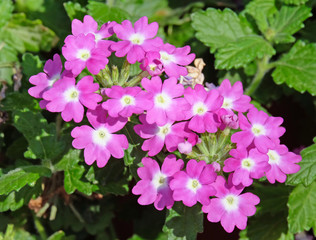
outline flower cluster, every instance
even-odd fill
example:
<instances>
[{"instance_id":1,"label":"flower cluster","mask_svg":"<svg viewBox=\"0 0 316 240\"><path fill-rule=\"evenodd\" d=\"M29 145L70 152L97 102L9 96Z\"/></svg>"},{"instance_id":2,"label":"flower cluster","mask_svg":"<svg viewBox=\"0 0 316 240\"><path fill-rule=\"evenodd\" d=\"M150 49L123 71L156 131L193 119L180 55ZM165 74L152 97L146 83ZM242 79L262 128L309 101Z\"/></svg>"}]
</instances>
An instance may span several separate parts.
<instances>
[{"instance_id":1,"label":"flower cluster","mask_svg":"<svg viewBox=\"0 0 316 240\"><path fill-rule=\"evenodd\" d=\"M36 98L41 98L40 106L51 112L60 112L63 120L79 123L86 117L91 126L85 125L75 127L71 132L73 148L84 149L84 160L89 166L95 162L99 168L104 167L111 157L122 158L129 145L127 137L122 133L126 124L130 124L137 135L144 140L140 148L149 155L141 160L142 166L137 171L140 179L132 190L133 194L140 195L138 202L142 205L154 204L155 208L159 210L171 208L175 201L182 201L184 205L191 207L196 204L202 204L202 211L208 214L208 220L212 222L220 222L227 232L232 232L235 226L240 229L245 229L248 216L254 215L260 198L251 193L241 193L244 189L252 184L254 180L265 176L270 183L284 182L287 174L296 173L299 169L300 156L290 152L279 140L286 130L281 126L283 119L279 117L273 117L262 111L257 110L250 102L250 97L243 94L242 82L231 83L227 78L218 87L212 86L204 87L201 80L191 85L182 79L191 79L192 68L187 67L195 58L189 47L177 48L156 36L159 27L157 23L148 23L147 17L140 18L134 25L127 19L121 23L111 22L105 23L98 30L98 24L92 17L87 15L82 22L76 19L72 23L72 34L66 38L62 51L65 60L63 72L60 56L56 54L53 59L46 62L43 73L32 76L29 80L34 86L29 89L29 94ZM116 65L110 71L108 59L112 53L117 57L127 58L122 66L120 77ZM130 64L140 63L141 74L130 79L128 70ZM159 153L165 156L161 164L154 159ZM177 159L174 153L182 154L182 159ZM113 41L115 35L119 41ZM200 72L204 65L199 67Z\"/></svg>"}]
</instances>

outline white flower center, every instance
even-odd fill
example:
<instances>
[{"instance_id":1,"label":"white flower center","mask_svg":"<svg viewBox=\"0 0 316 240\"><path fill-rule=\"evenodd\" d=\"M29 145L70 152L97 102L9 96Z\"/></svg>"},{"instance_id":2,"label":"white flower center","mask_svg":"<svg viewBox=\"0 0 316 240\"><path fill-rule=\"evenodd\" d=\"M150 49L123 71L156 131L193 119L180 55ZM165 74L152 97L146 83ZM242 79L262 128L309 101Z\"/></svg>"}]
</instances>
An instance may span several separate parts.
<instances>
[{"instance_id":1,"label":"white flower center","mask_svg":"<svg viewBox=\"0 0 316 240\"><path fill-rule=\"evenodd\" d=\"M202 187L202 186L198 180L196 179L189 179L187 183L187 188L194 192L195 194L197 190Z\"/></svg>"},{"instance_id":2,"label":"white flower center","mask_svg":"<svg viewBox=\"0 0 316 240\"><path fill-rule=\"evenodd\" d=\"M154 100L155 106L161 108L166 109L170 106L171 102L171 98L166 94L162 93L158 94L154 97Z\"/></svg>"},{"instance_id":3,"label":"white flower center","mask_svg":"<svg viewBox=\"0 0 316 240\"><path fill-rule=\"evenodd\" d=\"M77 58L82 59L80 60L87 61L90 57L91 55L89 50L85 49L80 49L77 53Z\"/></svg>"},{"instance_id":4,"label":"white flower center","mask_svg":"<svg viewBox=\"0 0 316 240\"><path fill-rule=\"evenodd\" d=\"M79 96L80 92L74 87L72 87L68 89L64 92L64 97L67 103L68 102L75 102L79 101Z\"/></svg>"},{"instance_id":5,"label":"white flower center","mask_svg":"<svg viewBox=\"0 0 316 240\"><path fill-rule=\"evenodd\" d=\"M208 110L207 106L203 103L202 102L198 102L194 104L193 107L193 114L196 115L200 115L200 116L205 114Z\"/></svg>"},{"instance_id":6,"label":"white flower center","mask_svg":"<svg viewBox=\"0 0 316 240\"><path fill-rule=\"evenodd\" d=\"M267 154L269 158L269 159L268 163L270 164L274 164L278 165L280 162L280 155L274 150L269 150Z\"/></svg>"},{"instance_id":7,"label":"white flower center","mask_svg":"<svg viewBox=\"0 0 316 240\"><path fill-rule=\"evenodd\" d=\"M156 189L162 188L166 186L167 186L168 182L168 177L164 174L160 172L157 172L154 176L152 180L152 183Z\"/></svg>"},{"instance_id":8,"label":"white flower center","mask_svg":"<svg viewBox=\"0 0 316 240\"><path fill-rule=\"evenodd\" d=\"M107 143L111 138L111 133L109 133L107 129L103 127L101 127L93 131L92 137L93 143L103 147L105 147Z\"/></svg>"},{"instance_id":9,"label":"white flower center","mask_svg":"<svg viewBox=\"0 0 316 240\"><path fill-rule=\"evenodd\" d=\"M97 33L93 33L95 37L95 42L97 42L102 39L102 36L101 35Z\"/></svg>"},{"instance_id":10,"label":"white flower center","mask_svg":"<svg viewBox=\"0 0 316 240\"><path fill-rule=\"evenodd\" d=\"M134 33L136 34L132 34L129 39L133 44L138 45L142 45L145 39L144 36L138 33Z\"/></svg>"},{"instance_id":11,"label":"white flower center","mask_svg":"<svg viewBox=\"0 0 316 240\"><path fill-rule=\"evenodd\" d=\"M135 105L135 98L133 96L129 95L124 95L120 100L121 103L123 107L129 106L131 105Z\"/></svg>"},{"instance_id":12,"label":"white flower center","mask_svg":"<svg viewBox=\"0 0 316 240\"><path fill-rule=\"evenodd\" d=\"M241 161L241 166L243 169L247 169L249 172L255 164L255 162L250 158L246 158Z\"/></svg>"},{"instance_id":13,"label":"white flower center","mask_svg":"<svg viewBox=\"0 0 316 240\"><path fill-rule=\"evenodd\" d=\"M251 129L253 134L256 136L265 135L266 131L266 130L263 125L259 124L255 124L251 127L253 128Z\"/></svg>"},{"instance_id":14,"label":"white flower center","mask_svg":"<svg viewBox=\"0 0 316 240\"><path fill-rule=\"evenodd\" d=\"M232 109L233 105L233 100L229 98L224 98L223 105L222 103L222 108L228 109Z\"/></svg>"},{"instance_id":15,"label":"white flower center","mask_svg":"<svg viewBox=\"0 0 316 240\"><path fill-rule=\"evenodd\" d=\"M160 51L159 54L160 52L160 59L163 63L164 64L166 65L167 64L170 62L175 62L175 57L172 55L171 55L164 51Z\"/></svg>"},{"instance_id":16,"label":"white flower center","mask_svg":"<svg viewBox=\"0 0 316 240\"><path fill-rule=\"evenodd\" d=\"M157 135L162 138L164 139L166 136L167 135L171 132L171 124L167 123L166 125L159 127L161 126L158 126L159 130L158 134Z\"/></svg>"},{"instance_id":17,"label":"white flower center","mask_svg":"<svg viewBox=\"0 0 316 240\"><path fill-rule=\"evenodd\" d=\"M222 199L222 203L224 207L227 212L233 211L238 209L239 205L239 200L238 196L232 194L228 194L227 196Z\"/></svg>"}]
</instances>

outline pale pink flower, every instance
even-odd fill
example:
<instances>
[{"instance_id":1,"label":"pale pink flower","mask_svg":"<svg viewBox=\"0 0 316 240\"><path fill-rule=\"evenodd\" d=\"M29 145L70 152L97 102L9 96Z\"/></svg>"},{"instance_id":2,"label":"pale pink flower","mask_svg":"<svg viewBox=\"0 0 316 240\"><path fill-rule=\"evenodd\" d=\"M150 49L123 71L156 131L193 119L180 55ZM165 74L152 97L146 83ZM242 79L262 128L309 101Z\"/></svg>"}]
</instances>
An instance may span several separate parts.
<instances>
[{"instance_id":1,"label":"pale pink flower","mask_svg":"<svg viewBox=\"0 0 316 240\"><path fill-rule=\"evenodd\" d=\"M203 85L197 84L193 90L191 87L186 88L184 93L184 97L190 105L190 110L186 111L186 115L187 119L190 119L189 128L195 132L202 133L206 131L212 133L216 132L218 128L219 124L216 120L215 112L220 109L223 101L223 97L219 95L218 91L214 89L215 90L206 91Z\"/></svg>"},{"instance_id":2,"label":"pale pink flower","mask_svg":"<svg viewBox=\"0 0 316 240\"><path fill-rule=\"evenodd\" d=\"M182 66L186 66L188 65L194 60L195 56L193 53L189 54L190 52L190 48L191 47L187 46L181 48L177 48L174 46L168 43L159 46L160 61L162 62L164 69L165 73L170 77L174 77L178 78L181 76L186 76L188 73L187 69Z\"/></svg>"},{"instance_id":3,"label":"pale pink flower","mask_svg":"<svg viewBox=\"0 0 316 240\"><path fill-rule=\"evenodd\" d=\"M73 147L79 149L84 149L84 156L85 162L89 165L93 164L96 161L98 167L104 167L107 163L111 156L119 159L124 157L124 149L127 149L129 145L126 136L122 134L113 134L120 130L126 125L127 119L121 117L117 118L107 117L107 112L100 105L94 110L88 110L87 117L92 127L85 125L78 127L76 127L72 130L71 135L74 139L72 142Z\"/></svg>"},{"instance_id":4,"label":"pale pink flower","mask_svg":"<svg viewBox=\"0 0 316 240\"><path fill-rule=\"evenodd\" d=\"M152 107L152 102L148 98L148 94L141 90L141 88L136 86L134 87L128 87L124 88L120 86L112 86L112 88L108 88L104 91L106 95L110 98L105 102L102 103L102 107L107 110L110 116L115 117L121 116L124 117L129 117L133 114L141 114L146 110Z\"/></svg>"},{"instance_id":5,"label":"pale pink flower","mask_svg":"<svg viewBox=\"0 0 316 240\"><path fill-rule=\"evenodd\" d=\"M142 159L143 167L138 168L137 172L141 180L132 188L132 193L136 195L141 195L138 200L139 205L148 205L154 203L154 205L157 210L161 210L165 208L169 209L173 206L174 202L172 195L172 191L170 188L169 184L172 179L174 174L181 170L183 166L183 162L180 158L178 161L174 155L168 155L165 159L162 165L161 170L158 164L155 160L146 157Z\"/></svg>"},{"instance_id":6,"label":"pale pink flower","mask_svg":"<svg viewBox=\"0 0 316 240\"><path fill-rule=\"evenodd\" d=\"M249 110L249 112L247 115L248 119L240 112L238 116L240 127L242 131L235 133L231 136L231 140L233 143L237 143L237 147L239 146L243 147L247 147L253 143L258 150L263 153L267 153L268 149L272 149L279 140L279 138L285 133L285 128L279 126L282 124L283 120L281 117L271 117L263 111L259 111L254 107ZM251 122L249 124L248 120Z\"/></svg>"},{"instance_id":7,"label":"pale pink flower","mask_svg":"<svg viewBox=\"0 0 316 240\"><path fill-rule=\"evenodd\" d=\"M153 50L155 45L160 45L162 40L158 38L153 39L156 35L159 27L157 22L155 22L148 24L148 19L145 15L135 22L134 27L129 20L125 20L120 24L115 25L113 29L119 39L124 41L114 42L111 46L111 50L115 51L115 55L118 57L122 57L127 55L127 61L133 65L136 61L141 62L145 55L145 53Z\"/></svg>"},{"instance_id":8,"label":"pale pink flower","mask_svg":"<svg viewBox=\"0 0 316 240\"><path fill-rule=\"evenodd\" d=\"M240 194L244 188L239 186L237 187L231 184L231 182L226 183L224 177L218 176L213 186L216 190L215 198L211 198L209 205L203 205L202 210L204 213L208 213L206 218L211 222L220 222L226 232L230 233L234 230L235 226L241 230L245 229L247 225L247 217L255 214L256 210L255 204L256 206L260 201L259 197L251 193Z\"/></svg>"},{"instance_id":9,"label":"pale pink flower","mask_svg":"<svg viewBox=\"0 0 316 240\"><path fill-rule=\"evenodd\" d=\"M170 183L170 187L173 191L173 197L175 201L182 201L184 205L191 207L198 202L204 204L209 204L210 200L210 196L215 195L216 191L212 185L215 180L217 176L212 165L205 164L207 163L203 161L198 162L194 159L191 159L187 164L185 171L180 171L174 175L174 179Z\"/></svg>"},{"instance_id":10,"label":"pale pink flower","mask_svg":"<svg viewBox=\"0 0 316 240\"><path fill-rule=\"evenodd\" d=\"M232 183L236 186L240 184L244 186L250 186L253 182L253 178L258 179L264 176L265 172L271 169L270 168L267 155L259 152L256 148L252 149L248 153L247 149L243 148L238 149L232 149L229 154L233 157L225 160L223 170L225 172L233 172Z\"/></svg>"},{"instance_id":11,"label":"pale pink flower","mask_svg":"<svg viewBox=\"0 0 316 240\"><path fill-rule=\"evenodd\" d=\"M79 75L86 66L90 72L96 76L102 68L103 70L108 62L107 56L108 58L111 54L109 47L109 43L105 41L101 41L96 44L94 34L90 33L86 35L85 34L81 34L77 36L69 35L65 40L65 44L62 48L62 53L66 60L65 67L67 70L71 70L74 75Z\"/></svg>"},{"instance_id":12,"label":"pale pink flower","mask_svg":"<svg viewBox=\"0 0 316 240\"><path fill-rule=\"evenodd\" d=\"M162 83L160 77L156 76L150 80L146 78L142 79L141 83L143 87L147 92L151 94L151 98L150 98L153 103L153 107L147 110L146 121L151 124L156 123L160 126L165 125L169 121L179 121L184 120L185 116L184 111L189 108L189 104L181 97L183 95L184 89L183 85L177 83L177 78L171 78L167 79Z\"/></svg>"},{"instance_id":13,"label":"pale pink flower","mask_svg":"<svg viewBox=\"0 0 316 240\"><path fill-rule=\"evenodd\" d=\"M50 90L46 91L43 95L43 98L49 102L46 106L47 110L51 112L61 112L61 115L64 121L71 121L73 118L75 122L81 122L83 118L84 114L84 109L83 105L90 109L95 109L97 105L102 99L102 98L99 94L95 93L99 88L99 83L93 83L93 76L85 76L76 84L75 78L71 78L65 77L57 81Z\"/></svg>"},{"instance_id":14,"label":"pale pink flower","mask_svg":"<svg viewBox=\"0 0 316 240\"><path fill-rule=\"evenodd\" d=\"M62 70L63 66L59 55L55 54L52 61L51 59L47 60L43 68L44 72L39 73L30 77L29 82L34 85L36 85L30 88L29 87L28 93L32 96L36 98L43 98L43 93L50 89L56 81L60 79L64 76L70 77L74 77L73 76L71 72L66 70L63 73ZM44 100L40 100L40 107L45 109L48 102L48 101Z\"/></svg>"},{"instance_id":15,"label":"pale pink flower","mask_svg":"<svg viewBox=\"0 0 316 240\"><path fill-rule=\"evenodd\" d=\"M269 182L274 184L276 180L277 181L283 183L285 182L286 178L286 174L292 174L297 172L300 170L300 166L297 163L301 161L301 156L289 151L285 145L278 145L274 148L269 150L267 154L269 159L268 162L271 167L271 169L265 173Z\"/></svg>"}]
</instances>

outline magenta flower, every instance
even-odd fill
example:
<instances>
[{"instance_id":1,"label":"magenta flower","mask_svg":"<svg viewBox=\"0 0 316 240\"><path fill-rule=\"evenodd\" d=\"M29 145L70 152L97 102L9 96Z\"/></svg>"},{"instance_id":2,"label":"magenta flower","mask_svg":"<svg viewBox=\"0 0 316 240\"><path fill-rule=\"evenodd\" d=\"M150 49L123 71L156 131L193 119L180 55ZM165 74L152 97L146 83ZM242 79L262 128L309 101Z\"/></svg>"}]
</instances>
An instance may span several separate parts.
<instances>
[{"instance_id":1,"label":"magenta flower","mask_svg":"<svg viewBox=\"0 0 316 240\"><path fill-rule=\"evenodd\" d=\"M165 159L162 165L161 170L158 164L155 160L146 157L142 159L143 167L138 168L137 172L141 180L132 188L132 193L136 195L141 195L138 200L139 205L148 205L154 203L154 205L157 210L161 210L165 208L169 209L173 206L174 202L172 195L172 190L170 189L169 182L173 179L173 175L179 171L180 171L183 166L183 162L180 158L178 161L174 155L168 155Z\"/></svg>"},{"instance_id":2,"label":"magenta flower","mask_svg":"<svg viewBox=\"0 0 316 240\"><path fill-rule=\"evenodd\" d=\"M250 104L251 99L248 95L243 95L243 88L242 83L238 80L232 87L230 81L227 79L225 79L218 88L217 88L220 94L220 95L224 97L222 108L227 109L228 113L233 114L232 110L240 112L245 112L252 107L252 104Z\"/></svg>"},{"instance_id":3,"label":"magenta flower","mask_svg":"<svg viewBox=\"0 0 316 240\"><path fill-rule=\"evenodd\" d=\"M184 97L191 106L190 110L185 113L188 119L192 117L189 123L189 128L194 131L200 133L207 131L211 133L216 132L219 125L215 118L215 111L219 110L223 102L223 97L219 95L218 91L214 89L215 90L206 91L202 85L196 84L194 90L189 87L185 89Z\"/></svg>"},{"instance_id":4,"label":"magenta flower","mask_svg":"<svg viewBox=\"0 0 316 240\"><path fill-rule=\"evenodd\" d=\"M203 205L202 210L204 213L208 213L207 217L210 222L220 222L226 232L230 233L234 230L235 226L241 230L245 229L247 225L247 217L255 214L256 210L255 204L256 206L260 201L259 197L251 193L245 193L240 195L244 188L233 186L230 182L226 183L224 177L218 176L215 182L213 185L216 190L216 194L214 195L218 198L212 198L209 205Z\"/></svg>"},{"instance_id":5,"label":"magenta flower","mask_svg":"<svg viewBox=\"0 0 316 240\"><path fill-rule=\"evenodd\" d=\"M120 24L115 25L113 29L119 39L124 41L114 42L111 46L111 50L116 51L115 54L118 58L127 55L127 61L133 65L136 61L141 62L144 57L146 52L153 50L155 45L160 45L162 40L158 38L153 39L156 35L159 27L157 22L155 22L148 24L148 19L145 15L135 22L134 28L129 20L125 20Z\"/></svg>"},{"instance_id":6,"label":"magenta flower","mask_svg":"<svg viewBox=\"0 0 316 240\"><path fill-rule=\"evenodd\" d=\"M212 165L208 165L203 161L198 162L192 158L187 164L185 171L181 171L175 174L173 179L170 183L170 187L173 191L173 197L175 201L183 201L183 204L190 207L196 204L197 201L205 205L209 204L210 200L210 196L215 195L216 191L212 185L215 180L217 176Z\"/></svg>"},{"instance_id":7,"label":"magenta flower","mask_svg":"<svg viewBox=\"0 0 316 240\"><path fill-rule=\"evenodd\" d=\"M79 19L74 19L72 22L72 34L75 36L82 34L86 35L90 33L94 35L95 37L95 41L98 42L103 39L111 36L114 34L113 29L113 28L117 23L113 21L111 22L106 23L101 26L100 30L98 30L98 23L89 15L85 15L82 23Z\"/></svg>"},{"instance_id":8,"label":"magenta flower","mask_svg":"<svg viewBox=\"0 0 316 240\"><path fill-rule=\"evenodd\" d=\"M72 142L73 147L77 149L84 149L84 156L85 162L89 165L96 161L98 167L100 168L105 166L111 156L119 159L124 156L124 150L122 149L127 149L129 145L126 136L122 134L112 134L120 130L126 125L127 119L120 117L118 118L106 117L107 113L100 105L94 110L88 110L87 117L92 127L85 125L78 127L76 127L72 130L71 135L74 139Z\"/></svg>"},{"instance_id":9,"label":"magenta flower","mask_svg":"<svg viewBox=\"0 0 316 240\"><path fill-rule=\"evenodd\" d=\"M142 79L141 83L143 87L147 92L151 94L151 98L150 98L153 103L153 108L148 109L146 117L147 122L151 124L156 123L160 126L164 125L169 121L177 121L184 120L185 116L184 111L190 107L182 97L184 90L183 85L177 83L177 78L171 78L167 79L162 83L160 77L156 76L150 80L146 78Z\"/></svg>"},{"instance_id":10,"label":"magenta flower","mask_svg":"<svg viewBox=\"0 0 316 240\"><path fill-rule=\"evenodd\" d=\"M152 102L148 98L148 93L143 92L140 87L128 87L124 88L120 86L112 86L112 88L105 89L105 93L110 99L102 103L102 107L107 110L110 116L115 117L121 116L124 117L130 117L133 113L137 114L141 114L147 109L152 107Z\"/></svg>"},{"instance_id":11,"label":"magenta flower","mask_svg":"<svg viewBox=\"0 0 316 240\"><path fill-rule=\"evenodd\" d=\"M103 70L108 62L107 56L108 58L111 54L109 47L109 43L106 41L101 41L96 44L94 34L86 34L88 35L81 34L77 36L69 35L65 40L65 44L62 48L63 55L67 61L65 63L65 67L67 70L71 70L74 75L79 75L86 66L90 72L96 76L102 68Z\"/></svg>"},{"instance_id":12,"label":"magenta flower","mask_svg":"<svg viewBox=\"0 0 316 240\"><path fill-rule=\"evenodd\" d=\"M36 98L43 98L43 93L50 89L56 81L60 79L64 76L70 77L74 77L73 76L70 71L65 70L62 74L62 70L63 66L59 55L55 54L52 61L51 59L47 60L44 66L44 72L39 73L30 77L29 82L34 85L36 85L30 88L29 87L28 93L32 96ZM40 107L42 108L46 108L46 104L49 103L45 100L41 100L40 103Z\"/></svg>"},{"instance_id":13,"label":"magenta flower","mask_svg":"<svg viewBox=\"0 0 316 240\"><path fill-rule=\"evenodd\" d=\"M190 50L190 46L186 46L181 48L177 48L174 46L168 43L165 44L159 47L160 59L164 67L165 73L170 77L174 77L178 78L181 76L185 76L188 74L187 70L184 66L189 65L195 58L195 54L191 53L192 54L189 54Z\"/></svg>"},{"instance_id":14,"label":"magenta flower","mask_svg":"<svg viewBox=\"0 0 316 240\"><path fill-rule=\"evenodd\" d=\"M158 126L157 124L149 124L146 120L146 115L142 114L139 118L142 124L135 125L134 130L140 137L146 139L142 146L142 151L149 151L148 154L149 156L153 156L159 153L162 149L165 144L167 149L170 153L171 152L175 151L180 143L185 142L185 139L190 139L191 144L195 145L198 137L187 128L187 122L181 122L176 124L175 125L173 121L169 122L162 126Z\"/></svg>"},{"instance_id":15,"label":"magenta flower","mask_svg":"<svg viewBox=\"0 0 316 240\"><path fill-rule=\"evenodd\" d=\"M93 76L85 76L76 84L75 78L71 78L65 77L57 81L50 90L46 91L43 95L43 98L48 101L50 101L46 106L47 110L51 112L61 112L62 119L67 122L73 120L78 123L82 121L84 113L84 109L83 105L90 109L95 109L98 103L103 99L99 94L95 93L99 88L99 83L93 83Z\"/></svg>"},{"instance_id":16,"label":"magenta flower","mask_svg":"<svg viewBox=\"0 0 316 240\"><path fill-rule=\"evenodd\" d=\"M164 71L163 66L160 60L160 54L157 52L147 52L144 59L143 60L141 66L140 64L140 68L144 71L147 71L151 76L155 76L160 75Z\"/></svg>"},{"instance_id":17,"label":"magenta flower","mask_svg":"<svg viewBox=\"0 0 316 240\"><path fill-rule=\"evenodd\" d=\"M265 172L269 171L270 167L268 163L268 159L267 155L259 152L256 148L252 149L248 153L247 149L242 148L238 149L239 148L230 150L230 155L234 158L228 158L224 163L223 172L233 172L232 183L237 187L240 183L244 186L250 186L253 182L253 178L258 179L264 176Z\"/></svg>"},{"instance_id":18,"label":"magenta flower","mask_svg":"<svg viewBox=\"0 0 316 240\"><path fill-rule=\"evenodd\" d=\"M281 183L284 183L286 179L286 174L292 174L297 172L300 170L300 166L294 163L297 163L301 161L301 156L294 153L288 151L287 147L284 145L279 145L274 148L269 150L267 154L269 158L268 162L271 167L271 169L265 173L269 182L274 184L276 180L277 181Z\"/></svg>"},{"instance_id":19,"label":"magenta flower","mask_svg":"<svg viewBox=\"0 0 316 240\"><path fill-rule=\"evenodd\" d=\"M282 124L283 120L281 117L269 117L264 111L259 111L254 107L250 109L247 115L248 119L242 114L240 113L238 114L240 127L242 131L235 133L231 136L231 140L233 143L237 143L237 146L248 147L252 142L258 150L263 153L267 153L269 148L270 149L274 148L276 142L278 142L280 137L284 134L286 128L278 127ZM249 124L248 120L251 122Z\"/></svg>"}]
</instances>

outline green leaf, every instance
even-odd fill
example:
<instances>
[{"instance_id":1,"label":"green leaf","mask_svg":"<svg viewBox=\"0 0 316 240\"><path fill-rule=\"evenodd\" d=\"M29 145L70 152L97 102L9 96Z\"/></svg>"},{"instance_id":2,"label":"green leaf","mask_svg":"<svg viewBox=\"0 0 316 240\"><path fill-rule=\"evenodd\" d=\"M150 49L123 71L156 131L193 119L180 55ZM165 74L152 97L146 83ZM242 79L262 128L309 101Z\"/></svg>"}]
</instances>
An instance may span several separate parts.
<instances>
[{"instance_id":1,"label":"green leaf","mask_svg":"<svg viewBox=\"0 0 316 240\"><path fill-rule=\"evenodd\" d=\"M18 191L27 184L32 185L34 186L35 182L42 176L44 176L48 177L51 175L51 171L47 168L42 166L27 166L23 167L20 167L13 170L5 174L0 177L0 195L7 194L14 190Z\"/></svg>"},{"instance_id":2,"label":"green leaf","mask_svg":"<svg viewBox=\"0 0 316 240\"><path fill-rule=\"evenodd\" d=\"M25 186L17 192L13 191L7 195L0 195L0 212L4 212L9 210L14 211L29 203L30 199L39 196L42 190L41 191L41 186L42 182L41 181L37 181L34 187L31 187L28 185Z\"/></svg>"},{"instance_id":3,"label":"green leaf","mask_svg":"<svg viewBox=\"0 0 316 240\"><path fill-rule=\"evenodd\" d=\"M185 207L181 202L176 202L172 208L168 211L166 221L164 226L163 231L168 234L168 239L179 239L192 240L196 239L197 233L203 232L203 214L201 210L201 205L197 204L192 207Z\"/></svg>"},{"instance_id":4,"label":"green leaf","mask_svg":"<svg viewBox=\"0 0 316 240\"><path fill-rule=\"evenodd\" d=\"M265 33L269 26L269 20L278 10L276 6L276 0L254 0L250 2L246 5L246 7L245 12L251 15L255 20L258 27L262 33Z\"/></svg>"},{"instance_id":5,"label":"green leaf","mask_svg":"<svg viewBox=\"0 0 316 240\"><path fill-rule=\"evenodd\" d=\"M66 2L63 4L68 16L69 16L70 20L77 19L84 19L82 18L86 15L86 11L88 11L78 3L76 1L76 3L69 1L70 2Z\"/></svg>"},{"instance_id":6,"label":"green leaf","mask_svg":"<svg viewBox=\"0 0 316 240\"><path fill-rule=\"evenodd\" d=\"M316 136L314 139L314 144L306 148L301 151L302 161L298 163L301 167L301 169L296 173L288 176L286 183L290 185L297 185L302 183L306 186L310 185L312 183L316 180Z\"/></svg>"},{"instance_id":7,"label":"green leaf","mask_svg":"<svg viewBox=\"0 0 316 240\"><path fill-rule=\"evenodd\" d=\"M305 3L309 1L307 0L280 0L286 4L300 5Z\"/></svg>"},{"instance_id":8,"label":"green leaf","mask_svg":"<svg viewBox=\"0 0 316 240\"><path fill-rule=\"evenodd\" d=\"M56 232L47 238L47 240L60 240L64 239L65 235L65 234L61 229L60 231Z\"/></svg>"},{"instance_id":9,"label":"green leaf","mask_svg":"<svg viewBox=\"0 0 316 240\"><path fill-rule=\"evenodd\" d=\"M302 93L306 91L313 95L316 95L316 81L315 83L316 75L316 44L306 44L302 41L298 41L291 49L287 54L283 55L281 59L275 63L277 67L272 74L274 80L277 84L286 83L290 87Z\"/></svg>"},{"instance_id":10,"label":"green leaf","mask_svg":"<svg viewBox=\"0 0 316 240\"><path fill-rule=\"evenodd\" d=\"M292 233L296 233L301 232L305 230L308 231L312 227L316 227L316 200L315 202L316 196L316 182L314 182L306 188L301 184L296 187L290 195L288 203L289 211L288 221L289 229Z\"/></svg>"},{"instance_id":11,"label":"green leaf","mask_svg":"<svg viewBox=\"0 0 316 240\"><path fill-rule=\"evenodd\" d=\"M311 13L311 9L303 5L301 6L282 6L281 11L276 14L275 18L271 23L271 28L267 32L265 36L270 40L274 41L276 43L287 43L294 42L295 38L292 35L305 26L304 25L303 22L312 15Z\"/></svg>"},{"instance_id":12,"label":"green leaf","mask_svg":"<svg viewBox=\"0 0 316 240\"><path fill-rule=\"evenodd\" d=\"M280 239L283 234L288 232L287 223L286 219L288 214L287 204L289 195L292 189L283 185L258 185L258 184L254 186L254 192L260 199L260 204L257 206L258 208L256 215L250 219L247 228L247 234L248 240L276 240Z\"/></svg>"},{"instance_id":13,"label":"green leaf","mask_svg":"<svg viewBox=\"0 0 316 240\"><path fill-rule=\"evenodd\" d=\"M119 23L123 21L123 20L130 19L130 17L129 13L122 9L115 7L111 7L104 3L97 2L93 1L90 0L87 6L88 12L88 14L92 16L99 24L103 24L109 21L115 21Z\"/></svg>"},{"instance_id":14,"label":"green leaf","mask_svg":"<svg viewBox=\"0 0 316 240\"><path fill-rule=\"evenodd\" d=\"M38 11L40 11L40 12L44 10L43 4L44 2L44 0L16 0L16 10L20 12Z\"/></svg>"},{"instance_id":15,"label":"green leaf","mask_svg":"<svg viewBox=\"0 0 316 240\"><path fill-rule=\"evenodd\" d=\"M14 111L13 115L14 125L24 136L27 140L29 144L29 149L34 153L36 157L40 159L53 160L59 156L64 152L67 147L66 137L64 136L59 139L57 138L56 127L55 123L48 124L46 119L38 112L32 112L27 109L23 111Z\"/></svg>"},{"instance_id":16,"label":"green leaf","mask_svg":"<svg viewBox=\"0 0 316 240\"><path fill-rule=\"evenodd\" d=\"M37 110L41 110L38 105L38 101L27 93L14 92L10 92L6 97L2 103L3 103L3 105L2 110L9 111L23 110L24 109L35 111Z\"/></svg>"},{"instance_id":17,"label":"green leaf","mask_svg":"<svg viewBox=\"0 0 316 240\"><path fill-rule=\"evenodd\" d=\"M28 79L33 75L37 74L42 71L43 67L43 65L38 55L34 55L30 53L24 53L22 57L22 64L23 73L26 77L26 79Z\"/></svg>"},{"instance_id":18,"label":"green leaf","mask_svg":"<svg viewBox=\"0 0 316 240\"><path fill-rule=\"evenodd\" d=\"M8 85L12 85L12 76L18 71L17 66L18 58L18 54L16 50L8 45L8 44L4 42L0 39L0 86L2 85L1 82L3 81L7 83ZM0 31L1 33L1 28Z\"/></svg>"},{"instance_id":19,"label":"green leaf","mask_svg":"<svg viewBox=\"0 0 316 240\"><path fill-rule=\"evenodd\" d=\"M18 14L14 14L10 22L2 29L0 29L0 41L4 41L6 43L11 47L22 53L26 51L34 51L36 52L41 50L48 51L55 45L57 41L55 33L47 27L43 26L41 20L34 20L34 21L27 19L24 13L20 13Z\"/></svg>"},{"instance_id":20,"label":"green leaf","mask_svg":"<svg viewBox=\"0 0 316 240\"><path fill-rule=\"evenodd\" d=\"M248 64L253 61L257 58L260 59L266 56L270 57L275 54L275 51L271 45L265 39L260 36L248 36L239 38L236 42L230 43L219 49L215 56L216 59L215 64L215 68L220 69L227 69L244 67Z\"/></svg>"},{"instance_id":21,"label":"green leaf","mask_svg":"<svg viewBox=\"0 0 316 240\"><path fill-rule=\"evenodd\" d=\"M0 28L6 25L10 18L11 18L14 7L12 1L10 0L2 0L0 3L0 10L1 14L0 23Z\"/></svg>"},{"instance_id":22,"label":"green leaf","mask_svg":"<svg viewBox=\"0 0 316 240\"><path fill-rule=\"evenodd\" d=\"M75 190L77 190L87 195L91 195L93 190L93 185L88 182L82 181L81 179L85 170L84 166L78 164L80 160L80 150L70 149L68 153L55 165L56 170L64 171L64 186L65 190L68 194L72 194Z\"/></svg>"},{"instance_id":23,"label":"green leaf","mask_svg":"<svg viewBox=\"0 0 316 240\"><path fill-rule=\"evenodd\" d=\"M224 47L227 43L235 42L238 38L246 36L253 33L250 27L240 20L240 19L236 13L229 9L225 9L222 11L218 9L209 8L205 11L199 11L192 14L192 24L193 28L197 31L196 37L206 45L210 47L213 54L218 48Z\"/></svg>"}]
</instances>

